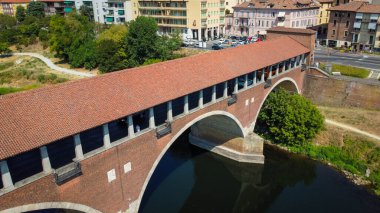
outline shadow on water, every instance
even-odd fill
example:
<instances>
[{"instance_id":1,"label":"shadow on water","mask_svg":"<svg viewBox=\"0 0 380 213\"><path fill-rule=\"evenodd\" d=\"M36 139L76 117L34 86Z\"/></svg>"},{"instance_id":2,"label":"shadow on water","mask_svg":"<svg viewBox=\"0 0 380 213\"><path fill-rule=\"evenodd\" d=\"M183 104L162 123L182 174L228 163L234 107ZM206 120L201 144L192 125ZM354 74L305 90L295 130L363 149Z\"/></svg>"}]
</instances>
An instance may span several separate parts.
<instances>
[{"instance_id":1,"label":"shadow on water","mask_svg":"<svg viewBox=\"0 0 380 213\"><path fill-rule=\"evenodd\" d=\"M172 146L163 157L152 176L142 200L140 212L187 212L191 213L198 212L215 212L219 213L226 212L380 212L380 199L370 194L365 190L354 186L335 170L319 163L300 156L294 155L272 147L266 146L265 151L266 160L264 165L239 163L202 150L189 144L187 138L188 132L185 132Z\"/></svg>"}]
</instances>

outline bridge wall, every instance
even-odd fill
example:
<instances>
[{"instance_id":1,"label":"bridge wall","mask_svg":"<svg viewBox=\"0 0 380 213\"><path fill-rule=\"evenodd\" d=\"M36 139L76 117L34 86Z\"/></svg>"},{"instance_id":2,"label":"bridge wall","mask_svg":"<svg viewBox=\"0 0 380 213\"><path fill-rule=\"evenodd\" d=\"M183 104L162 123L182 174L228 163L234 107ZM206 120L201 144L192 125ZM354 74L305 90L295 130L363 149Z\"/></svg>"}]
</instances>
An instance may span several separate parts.
<instances>
[{"instance_id":1,"label":"bridge wall","mask_svg":"<svg viewBox=\"0 0 380 213\"><path fill-rule=\"evenodd\" d=\"M237 102L229 107L226 98L215 103L207 105L202 109L198 109L180 117L174 119L172 123L172 133L157 140L154 130L150 130L133 138L86 158L81 161L82 175L59 186L54 181L53 174L46 175L26 185L13 190L4 194L0 198L0 211L19 206L36 203L49 202L69 202L85 205L102 212L112 212L125 211L130 208L130 204L138 205L150 177L163 154L179 134L184 131L184 127L190 122L204 114L216 111L224 111L236 117L245 130L245 135L249 132L265 99L272 89L279 81L290 80L294 81L299 89L302 90L304 75L299 66L287 72L283 73L272 79L272 87L264 88L263 82L255 86L237 93ZM109 182L107 173L114 171L117 178ZM128 170L128 162L131 166L131 171Z\"/></svg>"}]
</instances>

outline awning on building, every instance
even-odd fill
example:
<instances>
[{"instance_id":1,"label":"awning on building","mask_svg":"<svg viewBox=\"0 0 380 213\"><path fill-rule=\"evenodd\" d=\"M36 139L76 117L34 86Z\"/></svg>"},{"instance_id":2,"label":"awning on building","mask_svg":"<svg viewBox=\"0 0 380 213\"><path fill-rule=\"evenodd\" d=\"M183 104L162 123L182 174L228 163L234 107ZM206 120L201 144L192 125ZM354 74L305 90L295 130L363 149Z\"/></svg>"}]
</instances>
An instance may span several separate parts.
<instances>
[{"instance_id":1,"label":"awning on building","mask_svg":"<svg viewBox=\"0 0 380 213\"><path fill-rule=\"evenodd\" d=\"M371 30L376 30L376 26L378 24L376 22L372 22L368 24L368 29Z\"/></svg>"},{"instance_id":2,"label":"awning on building","mask_svg":"<svg viewBox=\"0 0 380 213\"><path fill-rule=\"evenodd\" d=\"M262 31L259 31L259 35L266 35L268 33L264 30L260 30Z\"/></svg>"},{"instance_id":3,"label":"awning on building","mask_svg":"<svg viewBox=\"0 0 380 213\"><path fill-rule=\"evenodd\" d=\"M285 12L279 12L278 17L285 17Z\"/></svg>"}]
</instances>

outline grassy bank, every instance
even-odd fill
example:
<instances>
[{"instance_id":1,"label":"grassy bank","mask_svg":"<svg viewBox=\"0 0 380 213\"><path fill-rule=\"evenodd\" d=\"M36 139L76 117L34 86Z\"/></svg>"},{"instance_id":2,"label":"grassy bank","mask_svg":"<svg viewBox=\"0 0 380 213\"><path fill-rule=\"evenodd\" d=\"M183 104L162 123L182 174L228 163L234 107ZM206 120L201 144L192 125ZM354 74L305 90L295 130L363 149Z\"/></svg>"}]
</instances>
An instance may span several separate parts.
<instances>
[{"instance_id":1,"label":"grassy bank","mask_svg":"<svg viewBox=\"0 0 380 213\"><path fill-rule=\"evenodd\" d=\"M349 136L344 137L344 145L340 147L331 145L329 146L319 146L314 144L310 144L306 146L286 146L291 151L300 154L305 155L313 159L329 163L336 167L336 168L350 172L350 173L364 177L372 183L374 191L378 195L380 195L380 147L377 147L371 142L361 138ZM370 173L369 177L365 177L366 171L368 169L370 169Z\"/></svg>"},{"instance_id":2,"label":"grassy bank","mask_svg":"<svg viewBox=\"0 0 380 213\"><path fill-rule=\"evenodd\" d=\"M368 69L361 68L350 66L343 65L339 64L332 64L332 72L339 72L343 75L348 76L360 78L366 78L369 76L370 72ZM325 70L325 63L320 63L320 68L324 70Z\"/></svg>"},{"instance_id":3,"label":"grassy bank","mask_svg":"<svg viewBox=\"0 0 380 213\"><path fill-rule=\"evenodd\" d=\"M0 87L0 95L4 95L6 94L18 92L23 91L34 89L35 89L41 86L40 84L33 84L31 85L30 85L22 87Z\"/></svg>"}]
</instances>

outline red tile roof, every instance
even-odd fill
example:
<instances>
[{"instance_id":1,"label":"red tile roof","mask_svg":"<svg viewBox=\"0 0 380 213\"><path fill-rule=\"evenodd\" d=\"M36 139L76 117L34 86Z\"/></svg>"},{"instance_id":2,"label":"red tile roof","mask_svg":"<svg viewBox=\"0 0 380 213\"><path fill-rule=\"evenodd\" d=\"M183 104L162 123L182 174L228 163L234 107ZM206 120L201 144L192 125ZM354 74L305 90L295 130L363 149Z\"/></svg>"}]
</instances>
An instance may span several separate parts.
<instances>
[{"instance_id":1,"label":"red tile roof","mask_svg":"<svg viewBox=\"0 0 380 213\"><path fill-rule=\"evenodd\" d=\"M363 5L362 8L361 6L357 12L362 13L367 13L380 14L380 5L373 5L365 4L367 5Z\"/></svg>"},{"instance_id":2,"label":"red tile roof","mask_svg":"<svg viewBox=\"0 0 380 213\"><path fill-rule=\"evenodd\" d=\"M267 0L267 1L263 3L258 0L250 0L252 1L247 1L235 6L234 8L248 9L249 8L256 9L260 8L261 9L268 8L280 10L293 10L298 9L302 10L312 8L318 8L320 7L313 2L314 1L308 0Z\"/></svg>"},{"instance_id":3,"label":"red tile roof","mask_svg":"<svg viewBox=\"0 0 380 213\"><path fill-rule=\"evenodd\" d=\"M30 0L0 0L0 3L9 3L16 4L29 3L32 1Z\"/></svg>"},{"instance_id":4,"label":"red tile roof","mask_svg":"<svg viewBox=\"0 0 380 213\"><path fill-rule=\"evenodd\" d=\"M345 4L341 4L337 6L331 7L328 9L326 10L335 11L347 11L354 12L358 10L359 8L365 4L368 4L368 2L360 1L353 1Z\"/></svg>"},{"instance_id":5,"label":"red tile roof","mask_svg":"<svg viewBox=\"0 0 380 213\"><path fill-rule=\"evenodd\" d=\"M269 29L267 29L267 32L285 32L294 33L311 34L315 34L316 32L316 31L309 29L292 28L284 27L273 27Z\"/></svg>"},{"instance_id":6,"label":"red tile roof","mask_svg":"<svg viewBox=\"0 0 380 213\"><path fill-rule=\"evenodd\" d=\"M316 0L317 2L322 3L332 3L335 1L333 0Z\"/></svg>"},{"instance_id":7,"label":"red tile roof","mask_svg":"<svg viewBox=\"0 0 380 213\"><path fill-rule=\"evenodd\" d=\"M49 87L19 93L0 96L0 159L4 159L22 152L45 145L56 140L69 136L140 111L201 89L205 88L282 61L311 51L289 37L285 36L275 39L248 45L207 53L137 68L129 69L100 76L86 79L78 80Z\"/></svg>"}]
</instances>

